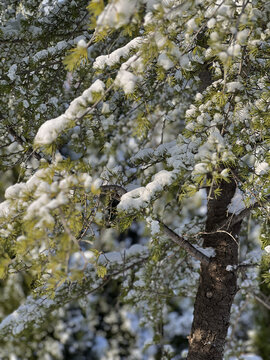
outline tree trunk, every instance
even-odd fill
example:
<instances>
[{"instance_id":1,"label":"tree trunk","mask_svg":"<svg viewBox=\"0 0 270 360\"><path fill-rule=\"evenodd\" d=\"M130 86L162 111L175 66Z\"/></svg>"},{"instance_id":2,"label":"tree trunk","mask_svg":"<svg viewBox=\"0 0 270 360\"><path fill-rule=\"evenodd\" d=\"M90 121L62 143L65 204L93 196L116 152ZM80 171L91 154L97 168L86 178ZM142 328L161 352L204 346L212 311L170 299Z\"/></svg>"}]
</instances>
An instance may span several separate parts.
<instances>
[{"instance_id":1,"label":"tree trunk","mask_svg":"<svg viewBox=\"0 0 270 360\"><path fill-rule=\"evenodd\" d=\"M225 228L219 229L220 225L228 218L227 207L234 195L236 185L233 181L229 183L222 182L220 186L222 190L221 196L215 199L212 194L208 194L208 203L206 227L206 234L204 237L204 247L214 247L216 254L207 265L201 264L201 269L199 285L194 307L194 318L191 333L189 337L189 347L188 360L222 360L227 332L229 324L231 306L237 291L237 271L226 271L227 265L238 265L238 242L236 238L239 232L241 223L238 223L231 228Z\"/></svg>"}]
</instances>

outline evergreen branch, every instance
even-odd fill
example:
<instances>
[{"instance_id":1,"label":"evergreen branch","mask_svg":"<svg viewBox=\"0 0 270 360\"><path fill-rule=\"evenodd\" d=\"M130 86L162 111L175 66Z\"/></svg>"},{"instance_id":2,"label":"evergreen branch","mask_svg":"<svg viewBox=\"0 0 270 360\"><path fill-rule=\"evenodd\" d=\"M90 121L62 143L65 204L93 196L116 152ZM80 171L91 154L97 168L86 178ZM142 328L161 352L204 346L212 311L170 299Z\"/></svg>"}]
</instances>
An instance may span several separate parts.
<instances>
[{"instance_id":1,"label":"evergreen branch","mask_svg":"<svg viewBox=\"0 0 270 360\"><path fill-rule=\"evenodd\" d=\"M29 144L30 142L27 138L25 142L23 139L20 135L18 135L14 129L10 124L8 127L9 134L10 133L18 143L24 147L27 144L25 143ZM38 153L30 146L28 150L29 155L33 155L37 160L41 160L42 156Z\"/></svg>"},{"instance_id":2,"label":"evergreen branch","mask_svg":"<svg viewBox=\"0 0 270 360\"><path fill-rule=\"evenodd\" d=\"M165 234L174 242L189 253L192 256L206 265L209 263L209 257L204 254L194 246L187 240L177 234L161 221L159 219L158 221L162 228ZM101 191L107 192L108 191L113 191L116 195L116 200L120 200L121 196L125 194L127 192L126 189L121 186L117 185L104 185L102 186L101 187Z\"/></svg>"},{"instance_id":3,"label":"evergreen branch","mask_svg":"<svg viewBox=\"0 0 270 360\"><path fill-rule=\"evenodd\" d=\"M24 333L26 330L33 331L42 326L52 311L57 309L68 303L95 292L104 287L108 282L126 271L139 265L149 258L149 252L146 247L139 245L135 245L123 252L119 252L118 257L116 252L104 254L100 256L100 263L107 268L107 275L103 278L97 276L96 269L92 264L88 264L84 274L85 276L83 281L77 282L78 281L71 282L67 281L56 289L54 298L53 299L46 295L35 299L32 295L27 297L26 301L0 323L0 338L10 339Z\"/></svg>"}]
</instances>

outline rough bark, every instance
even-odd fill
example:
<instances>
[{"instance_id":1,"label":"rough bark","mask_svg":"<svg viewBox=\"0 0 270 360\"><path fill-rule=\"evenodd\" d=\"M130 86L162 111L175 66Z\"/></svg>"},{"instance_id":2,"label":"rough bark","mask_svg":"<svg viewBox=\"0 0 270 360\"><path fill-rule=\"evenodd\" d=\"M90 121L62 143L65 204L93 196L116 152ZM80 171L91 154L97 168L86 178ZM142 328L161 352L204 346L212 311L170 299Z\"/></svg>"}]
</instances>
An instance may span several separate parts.
<instances>
[{"instance_id":1,"label":"rough bark","mask_svg":"<svg viewBox=\"0 0 270 360\"><path fill-rule=\"evenodd\" d=\"M227 332L229 324L231 306L237 291L237 275L236 271L226 271L227 265L238 265L238 247L237 236L239 232L241 223L234 224L231 228L220 228L227 218L227 207L231 200L234 194L236 186L234 182L226 183L221 183L222 195L216 199L209 193L208 208L206 226L206 234L204 238L204 247L214 247L216 254L215 258L211 258L209 265L201 263L201 270L199 284L194 309L194 317L191 334L189 338L189 347L188 360L222 360Z\"/></svg>"}]
</instances>

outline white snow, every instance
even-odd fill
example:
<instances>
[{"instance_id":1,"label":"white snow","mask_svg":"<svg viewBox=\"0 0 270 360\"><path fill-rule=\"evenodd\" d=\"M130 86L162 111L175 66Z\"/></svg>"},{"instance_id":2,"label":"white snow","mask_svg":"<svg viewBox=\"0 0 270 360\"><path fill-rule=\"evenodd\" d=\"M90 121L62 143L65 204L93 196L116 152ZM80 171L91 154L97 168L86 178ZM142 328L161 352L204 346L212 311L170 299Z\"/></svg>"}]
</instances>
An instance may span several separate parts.
<instances>
[{"instance_id":1,"label":"white snow","mask_svg":"<svg viewBox=\"0 0 270 360\"><path fill-rule=\"evenodd\" d=\"M80 48L87 48L87 44L84 39L80 39L77 44L77 47Z\"/></svg>"},{"instance_id":2,"label":"white snow","mask_svg":"<svg viewBox=\"0 0 270 360\"><path fill-rule=\"evenodd\" d=\"M130 21L131 16L135 13L138 5L138 0L114 0L109 4L107 5L102 13L98 16L97 21L97 27L106 27L106 26L118 28L126 24Z\"/></svg>"},{"instance_id":3,"label":"white snow","mask_svg":"<svg viewBox=\"0 0 270 360\"><path fill-rule=\"evenodd\" d=\"M207 25L208 28L213 28L214 27L216 23L216 19L214 18L210 18L212 19L208 20Z\"/></svg>"},{"instance_id":4,"label":"white snow","mask_svg":"<svg viewBox=\"0 0 270 360\"><path fill-rule=\"evenodd\" d=\"M250 31L249 29L245 29L241 31L240 30L237 34L237 37L236 37L238 41L241 45L243 45L247 39L248 36Z\"/></svg>"},{"instance_id":5,"label":"white snow","mask_svg":"<svg viewBox=\"0 0 270 360\"><path fill-rule=\"evenodd\" d=\"M228 212L236 215L246 208L244 201L244 199L243 192L237 187L234 195L230 203L227 208Z\"/></svg>"},{"instance_id":6,"label":"white snow","mask_svg":"<svg viewBox=\"0 0 270 360\"><path fill-rule=\"evenodd\" d=\"M166 54L166 52L165 54L164 52L160 54L157 61L158 65L159 65L165 69L166 70L168 70L174 66L174 64L169 58Z\"/></svg>"},{"instance_id":7,"label":"white snow","mask_svg":"<svg viewBox=\"0 0 270 360\"><path fill-rule=\"evenodd\" d=\"M82 95L73 100L68 108L65 113L56 118L49 120L42 124L37 133L35 139L35 144L40 146L45 145L49 145L55 141L59 135L71 126L74 120L78 118L83 115L86 109L89 104L93 103L93 98L92 94L97 92L103 95L104 93L105 84L100 80L96 80L89 88L84 91Z\"/></svg>"},{"instance_id":8,"label":"white snow","mask_svg":"<svg viewBox=\"0 0 270 360\"><path fill-rule=\"evenodd\" d=\"M229 46L227 51L230 56L236 56L240 55L241 51L241 46L238 44L234 44L230 46Z\"/></svg>"},{"instance_id":9,"label":"white snow","mask_svg":"<svg viewBox=\"0 0 270 360\"><path fill-rule=\"evenodd\" d=\"M155 33L155 41L158 48L162 48L164 46L167 41L167 37L166 37L158 31L156 32Z\"/></svg>"},{"instance_id":10,"label":"white snow","mask_svg":"<svg viewBox=\"0 0 270 360\"><path fill-rule=\"evenodd\" d=\"M237 266L235 265L227 265L226 267L226 271L229 271L227 272L232 271L233 271L237 269Z\"/></svg>"},{"instance_id":11,"label":"white snow","mask_svg":"<svg viewBox=\"0 0 270 360\"><path fill-rule=\"evenodd\" d=\"M255 173L258 175L263 175L268 173L270 169L270 167L268 163L266 162L262 162L260 163L256 163L255 166Z\"/></svg>"},{"instance_id":12,"label":"white snow","mask_svg":"<svg viewBox=\"0 0 270 360\"><path fill-rule=\"evenodd\" d=\"M16 199L18 198L21 191L21 190L25 189L25 183L18 183L16 184L11 186L6 189L5 194L5 198L8 199Z\"/></svg>"},{"instance_id":13,"label":"white snow","mask_svg":"<svg viewBox=\"0 0 270 360\"><path fill-rule=\"evenodd\" d=\"M157 220L153 220L151 217L147 217L146 220L149 226L150 226L151 234L153 236L154 236L160 232L160 226L158 221Z\"/></svg>"},{"instance_id":14,"label":"white snow","mask_svg":"<svg viewBox=\"0 0 270 360\"><path fill-rule=\"evenodd\" d=\"M226 84L226 85L228 92L235 92L237 90L241 90L243 89L243 85L239 82L230 82Z\"/></svg>"},{"instance_id":15,"label":"white snow","mask_svg":"<svg viewBox=\"0 0 270 360\"><path fill-rule=\"evenodd\" d=\"M270 245L269 245L264 248L264 249L267 254L270 254Z\"/></svg>"},{"instance_id":16,"label":"white snow","mask_svg":"<svg viewBox=\"0 0 270 360\"><path fill-rule=\"evenodd\" d=\"M155 196L158 192L162 191L164 187L170 185L174 179L175 174L166 170L162 170L153 176L153 181L147 184L146 187L140 187L128 192L121 197L121 201L118 205L118 209L123 211L127 211L138 210L141 208L147 208L148 204Z\"/></svg>"},{"instance_id":17,"label":"white snow","mask_svg":"<svg viewBox=\"0 0 270 360\"><path fill-rule=\"evenodd\" d=\"M151 235L153 236L157 234L158 232L159 234L160 228L158 221L154 220L151 222Z\"/></svg>"},{"instance_id":18,"label":"white snow","mask_svg":"<svg viewBox=\"0 0 270 360\"><path fill-rule=\"evenodd\" d=\"M98 264L105 264L112 263L111 266L114 263L121 263L125 261L129 258L132 257L146 254L149 251L147 247L137 244L136 244L127 249L125 249L120 252L116 252L116 251L103 254L100 255L98 260Z\"/></svg>"},{"instance_id":19,"label":"white snow","mask_svg":"<svg viewBox=\"0 0 270 360\"><path fill-rule=\"evenodd\" d=\"M10 201L6 200L8 201L5 201L1 203L0 204L0 217L8 217L11 212L11 206Z\"/></svg>"},{"instance_id":20,"label":"white snow","mask_svg":"<svg viewBox=\"0 0 270 360\"><path fill-rule=\"evenodd\" d=\"M254 354L245 354L247 355L242 355L240 359L241 360L263 360L261 357Z\"/></svg>"},{"instance_id":21,"label":"white snow","mask_svg":"<svg viewBox=\"0 0 270 360\"><path fill-rule=\"evenodd\" d=\"M106 65L110 67L120 62L121 58L125 58L129 55L130 51L138 48L141 44L143 40L143 38L141 37L137 37L133 39L123 47L117 49L110 54L108 55L102 55L96 58L96 59L93 65L93 68L98 69L103 69Z\"/></svg>"},{"instance_id":22,"label":"white snow","mask_svg":"<svg viewBox=\"0 0 270 360\"><path fill-rule=\"evenodd\" d=\"M16 78L16 76L17 64L13 64L9 69L8 74L7 72L7 76L11 79L10 80L14 81Z\"/></svg>"},{"instance_id":23,"label":"white snow","mask_svg":"<svg viewBox=\"0 0 270 360\"><path fill-rule=\"evenodd\" d=\"M135 75L128 71L121 69L118 72L118 73L115 80L115 85L120 87L124 89L125 94L129 94L133 92L138 78Z\"/></svg>"}]
</instances>

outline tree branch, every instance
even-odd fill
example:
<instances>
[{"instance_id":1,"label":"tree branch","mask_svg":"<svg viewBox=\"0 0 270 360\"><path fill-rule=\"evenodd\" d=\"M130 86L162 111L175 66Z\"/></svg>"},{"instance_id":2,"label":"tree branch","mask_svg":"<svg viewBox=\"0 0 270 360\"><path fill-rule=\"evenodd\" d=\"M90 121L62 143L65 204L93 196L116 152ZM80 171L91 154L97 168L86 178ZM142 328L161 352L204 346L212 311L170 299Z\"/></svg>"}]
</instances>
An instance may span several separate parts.
<instances>
[{"instance_id":1,"label":"tree branch","mask_svg":"<svg viewBox=\"0 0 270 360\"><path fill-rule=\"evenodd\" d=\"M254 293L254 298L261 304L266 308L269 310L270 310L270 306L269 299L262 293L260 293L260 296L259 296L255 294Z\"/></svg>"},{"instance_id":2,"label":"tree branch","mask_svg":"<svg viewBox=\"0 0 270 360\"><path fill-rule=\"evenodd\" d=\"M206 265L209 264L209 257L204 254L190 243L189 241L181 237L163 223L160 220L159 222L163 229L165 234L173 241L186 251L192 256Z\"/></svg>"},{"instance_id":3,"label":"tree branch","mask_svg":"<svg viewBox=\"0 0 270 360\"><path fill-rule=\"evenodd\" d=\"M19 136L11 125L9 125L8 128L9 133L11 134L18 143L24 147L26 144L26 142L21 138L23 137ZM34 156L37 160L41 160L41 155L34 150L33 149L32 147L29 147L28 152L29 154ZM31 143L29 142L31 141L27 140L27 144Z\"/></svg>"},{"instance_id":4,"label":"tree branch","mask_svg":"<svg viewBox=\"0 0 270 360\"><path fill-rule=\"evenodd\" d=\"M40 327L52 311L61 307L65 304L78 299L88 294L93 293L106 285L110 280L129 269L139 265L150 257L148 248L140 245L134 245L123 252L111 252L100 256L98 263L100 265L106 266L108 275L103 278L97 276L95 267L89 263L84 272L85 278L80 282L70 282L66 281L63 285L56 289L54 298L50 300L49 296L44 296L35 299L33 296L28 296L24 304L20 305L18 309L5 318L0 324L0 338L7 340L20 335L26 330L35 330Z\"/></svg>"},{"instance_id":5,"label":"tree branch","mask_svg":"<svg viewBox=\"0 0 270 360\"><path fill-rule=\"evenodd\" d=\"M209 263L209 257L204 254L194 246L187 240L181 237L177 234L161 221L157 220L163 229L164 233L174 242L189 253L192 256L206 265L207 264ZM121 196L125 194L127 192L125 188L121 186L117 185L104 185L102 186L101 187L101 191L105 192L110 191L112 191L117 195L116 200L120 200Z\"/></svg>"}]
</instances>

